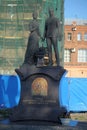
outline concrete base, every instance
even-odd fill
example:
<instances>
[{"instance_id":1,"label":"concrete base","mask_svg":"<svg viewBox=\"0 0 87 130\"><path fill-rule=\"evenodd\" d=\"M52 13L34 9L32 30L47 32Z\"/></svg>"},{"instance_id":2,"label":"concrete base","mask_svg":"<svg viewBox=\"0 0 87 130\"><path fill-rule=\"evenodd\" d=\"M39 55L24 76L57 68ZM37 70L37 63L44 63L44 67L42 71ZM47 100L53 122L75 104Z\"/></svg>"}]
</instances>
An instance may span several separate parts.
<instances>
[{"instance_id":1,"label":"concrete base","mask_svg":"<svg viewBox=\"0 0 87 130\"><path fill-rule=\"evenodd\" d=\"M38 122L34 121L30 121L24 122L26 121L20 122L10 122L9 119L4 120L0 121L0 130L87 130L87 122L78 122L76 126L70 126L64 125L60 125L56 123L50 122L42 122L36 121Z\"/></svg>"}]
</instances>

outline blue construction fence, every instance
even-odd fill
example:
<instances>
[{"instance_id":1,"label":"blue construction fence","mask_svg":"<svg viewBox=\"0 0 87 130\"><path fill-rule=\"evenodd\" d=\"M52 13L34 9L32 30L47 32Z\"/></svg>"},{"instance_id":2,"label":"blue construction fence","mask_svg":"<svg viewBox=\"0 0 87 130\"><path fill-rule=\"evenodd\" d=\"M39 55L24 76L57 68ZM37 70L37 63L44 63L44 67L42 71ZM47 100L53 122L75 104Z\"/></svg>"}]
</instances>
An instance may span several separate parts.
<instances>
[{"instance_id":1,"label":"blue construction fence","mask_svg":"<svg viewBox=\"0 0 87 130\"><path fill-rule=\"evenodd\" d=\"M87 112L87 78L78 78L66 77L66 74L64 74L60 82L59 91L60 102L61 106L67 107L66 108L69 113L70 112Z\"/></svg>"},{"instance_id":2,"label":"blue construction fence","mask_svg":"<svg viewBox=\"0 0 87 130\"><path fill-rule=\"evenodd\" d=\"M66 72L62 77L60 81L59 87L58 90L59 90L58 93L60 105L66 107L67 111L70 112L70 111L75 112L87 112L87 78L76 78L66 77ZM19 101L20 101L21 89L21 85L19 77L16 75L0 75L0 109L7 108L11 108L18 105Z\"/></svg>"},{"instance_id":3,"label":"blue construction fence","mask_svg":"<svg viewBox=\"0 0 87 130\"><path fill-rule=\"evenodd\" d=\"M11 108L17 105L18 105L20 98L20 94L21 86L19 77L15 75L0 75L0 106L1 110L3 108Z\"/></svg>"}]
</instances>

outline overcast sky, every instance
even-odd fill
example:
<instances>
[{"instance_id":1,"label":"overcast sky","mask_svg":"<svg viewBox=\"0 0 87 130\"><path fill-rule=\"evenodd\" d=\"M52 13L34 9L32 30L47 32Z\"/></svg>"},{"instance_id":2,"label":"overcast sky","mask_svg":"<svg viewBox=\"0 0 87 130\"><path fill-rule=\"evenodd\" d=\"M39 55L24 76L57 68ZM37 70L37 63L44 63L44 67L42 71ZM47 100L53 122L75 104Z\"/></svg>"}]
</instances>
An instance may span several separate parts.
<instances>
[{"instance_id":1,"label":"overcast sky","mask_svg":"<svg viewBox=\"0 0 87 130\"><path fill-rule=\"evenodd\" d=\"M64 14L65 18L72 18L83 19L87 19L87 0L64 0Z\"/></svg>"}]
</instances>

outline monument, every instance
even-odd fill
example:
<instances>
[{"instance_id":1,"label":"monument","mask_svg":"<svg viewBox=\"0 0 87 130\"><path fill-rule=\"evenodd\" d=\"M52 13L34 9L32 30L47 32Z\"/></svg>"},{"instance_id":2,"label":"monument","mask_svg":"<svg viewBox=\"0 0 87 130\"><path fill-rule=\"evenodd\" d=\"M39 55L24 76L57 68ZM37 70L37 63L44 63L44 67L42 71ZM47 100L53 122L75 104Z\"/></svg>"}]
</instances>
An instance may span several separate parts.
<instances>
[{"instance_id":1,"label":"monument","mask_svg":"<svg viewBox=\"0 0 87 130\"><path fill-rule=\"evenodd\" d=\"M45 51L41 50L38 45L39 39L41 37L39 29L39 25L37 21L37 15L34 11L33 15L33 19L29 26L30 30L30 35L28 41L28 43L25 55L25 59L23 65L19 68L15 69L16 72L20 79L21 83L21 95L19 105L11 109L10 120L13 121L30 121L28 120L37 121L41 121L56 122L60 124L61 124L60 118L65 112L66 114L66 110L65 108L61 108L59 101L59 86L60 80L62 76L65 72L66 70L62 67L59 64L59 58L57 46L57 42L59 34L59 20L53 16L53 10L49 10L50 16L46 22L45 27L44 38L42 38L43 41L46 37L48 52L49 60L49 64L47 65L42 64L39 66L37 66L38 62L38 56L42 57L40 58L44 57L45 53ZM55 53L56 61L57 62L56 66L53 66L52 55L52 45L53 45Z\"/></svg>"}]
</instances>

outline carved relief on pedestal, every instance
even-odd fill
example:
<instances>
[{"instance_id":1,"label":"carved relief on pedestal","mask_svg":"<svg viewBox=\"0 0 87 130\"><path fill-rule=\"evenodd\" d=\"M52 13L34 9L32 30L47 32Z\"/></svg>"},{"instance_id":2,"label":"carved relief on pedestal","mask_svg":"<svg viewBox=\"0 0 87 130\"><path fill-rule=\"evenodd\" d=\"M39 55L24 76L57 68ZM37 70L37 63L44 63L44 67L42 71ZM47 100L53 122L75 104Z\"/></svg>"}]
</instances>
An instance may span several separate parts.
<instances>
[{"instance_id":1,"label":"carved relief on pedestal","mask_svg":"<svg viewBox=\"0 0 87 130\"><path fill-rule=\"evenodd\" d=\"M32 86L32 95L35 96L47 96L48 94L48 84L46 79L41 77L42 78L37 78L33 81Z\"/></svg>"}]
</instances>

